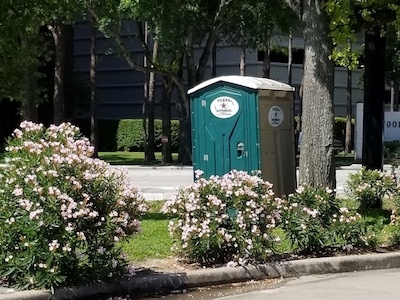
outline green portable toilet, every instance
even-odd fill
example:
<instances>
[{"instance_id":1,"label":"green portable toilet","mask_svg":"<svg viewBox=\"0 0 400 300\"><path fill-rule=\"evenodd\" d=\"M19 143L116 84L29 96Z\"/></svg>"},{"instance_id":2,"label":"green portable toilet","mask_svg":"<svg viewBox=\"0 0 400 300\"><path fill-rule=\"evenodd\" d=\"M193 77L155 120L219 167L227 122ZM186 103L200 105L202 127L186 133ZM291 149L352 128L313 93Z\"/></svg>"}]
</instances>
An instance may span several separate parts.
<instances>
[{"instance_id":1,"label":"green portable toilet","mask_svg":"<svg viewBox=\"0 0 400 300\"><path fill-rule=\"evenodd\" d=\"M192 88L188 91L191 101L192 147L193 170L203 170L205 178L214 175L222 175L234 169L250 172L261 169L263 178L274 185L274 191L277 196L291 193L296 189L295 142L293 108L293 94L294 88L284 83L265 78L231 75L218 77L208 80Z\"/></svg>"}]
</instances>

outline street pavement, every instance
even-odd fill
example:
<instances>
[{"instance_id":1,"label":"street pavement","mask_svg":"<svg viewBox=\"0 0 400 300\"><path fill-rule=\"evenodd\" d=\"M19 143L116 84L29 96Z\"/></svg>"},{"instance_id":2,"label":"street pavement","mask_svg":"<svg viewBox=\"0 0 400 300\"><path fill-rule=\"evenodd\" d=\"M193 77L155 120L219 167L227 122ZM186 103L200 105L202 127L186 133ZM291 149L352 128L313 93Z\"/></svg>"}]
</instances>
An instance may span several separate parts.
<instances>
[{"instance_id":1,"label":"street pavement","mask_svg":"<svg viewBox=\"0 0 400 300\"><path fill-rule=\"evenodd\" d=\"M146 200L166 200L175 195L180 188L193 184L193 168L189 166L118 166L120 167L112 166L112 168L121 168L125 170L130 183L138 187L141 191ZM336 169L337 191L338 195L345 195L345 190L346 182L350 173L358 172L361 168L361 164L351 164L353 165L339 167ZM384 170L391 170L391 165L384 165Z\"/></svg>"},{"instance_id":2,"label":"street pavement","mask_svg":"<svg viewBox=\"0 0 400 300\"><path fill-rule=\"evenodd\" d=\"M288 281L286 285L281 285L276 288L273 285L266 289L252 292L224 297L215 297L207 299L241 300L243 299L250 300L263 300L267 299L280 300L318 300L322 299L335 300L351 299L354 300L387 300L398 299L399 295L399 289L398 289L400 274L400 269L388 269L384 270L377 270L335 274L323 275L312 275L303 277Z\"/></svg>"}]
</instances>

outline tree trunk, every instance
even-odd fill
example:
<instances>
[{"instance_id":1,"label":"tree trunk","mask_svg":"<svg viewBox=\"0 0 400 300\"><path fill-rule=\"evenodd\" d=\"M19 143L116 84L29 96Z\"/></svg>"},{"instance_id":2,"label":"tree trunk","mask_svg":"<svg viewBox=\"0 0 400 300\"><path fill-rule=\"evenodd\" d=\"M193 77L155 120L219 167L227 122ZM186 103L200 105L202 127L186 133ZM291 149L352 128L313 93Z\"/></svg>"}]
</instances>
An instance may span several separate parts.
<instances>
[{"instance_id":1,"label":"tree trunk","mask_svg":"<svg viewBox=\"0 0 400 300\"><path fill-rule=\"evenodd\" d=\"M178 96L177 111L179 119L180 127L178 162L185 165L190 165L192 161L191 136L191 131L189 99L187 95L187 91L183 79L183 58L181 61L181 65L178 76L174 81L178 90Z\"/></svg>"},{"instance_id":2,"label":"tree trunk","mask_svg":"<svg viewBox=\"0 0 400 300\"><path fill-rule=\"evenodd\" d=\"M351 69L347 69L347 107L346 122L345 143L345 152L350 153L351 153L352 147L351 143L352 139L352 73Z\"/></svg>"},{"instance_id":3,"label":"tree trunk","mask_svg":"<svg viewBox=\"0 0 400 300\"><path fill-rule=\"evenodd\" d=\"M290 32L288 40L288 73L287 71L288 76L287 80L289 85L293 84L292 83L292 63L293 65L292 58L292 45L293 39L292 32Z\"/></svg>"},{"instance_id":4,"label":"tree trunk","mask_svg":"<svg viewBox=\"0 0 400 300\"><path fill-rule=\"evenodd\" d=\"M270 71L271 67L270 62L270 37L268 32L267 34L264 38L264 42L263 46L264 50L263 71L263 77L266 78L270 78Z\"/></svg>"},{"instance_id":5,"label":"tree trunk","mask_svg":"<svg viewBox=\"0 0 400 300\"><path fill-rule=\"evenodd\" d=\"M48 27L52 34L54 42L55 48L55 57L54 80L53 109L54 119L53 120L54 124L60 124L65 121L65 109L64 88L64 84L65 78L64 74L65 64L65 53L64 38L63 31L64 25L61 20L55 20L53 26L48 26Z\"/></svg>"},{"instance_id":6,"label":"tree trunk","mask_svg":"<svg viewBox=\"0 0 400 300\"><path fill-rule=\"evenodd\" d=\"M246 74L246 45L245 47L244 43L241 43L240 50L240 66L239 64L240 72L240 76L245 76Z\"/></svg>"},{"instance_id":7,"label":"tree trunk","mask_svg":"<svg viewBox=\"0 0 400 300\"><path fill-rule=\"evenodd\" d=\"M400 80L399 71L396 71L396 75L394 83L394 110L397 111L399 110L399 96L400 92L399 90Z\"/></svg>"},{"instance_id":8,"label":"tree trunk","mask_svg":"<svg viewBox=\"0 0 400 300\"><path fill-rule=\"evenodd\" d=\"M90 92L91 106L91 111L90 120L91 128L90 139L91 143L94 148L93 156L98 158L98 141L97 118L97 104L96 97L97 85L96 81L97 65L96 41L97 37L96 32L96 22L93 16L94 15L90 15L90 36L91 40L90 53L90 86L91 94Z\"/></svg>"},{"instance_id":9,"label":"tree trunk","mask_svg":"<svg viewBox=\"0 0 400 300\"><path fill-rule=\"evenodd\" d=\"M216 42L218 30L218 26L214 26L210 31L205 45L202 52L201 56L199 60L197 69L196 74L196 82L193 84L197 84L203 81L208 61L210 56L212 52L212 49ZM190 86L189 87L189 88L193 86L194 85ZM193 39L192 42L193 44Z\"/></svg>"},{"instance_id":10,"label":"tree trunk","mask_svg":"<svg viewBox=\"0 0 400 300\"><path fill-rule=\"evenodd\" d=\"M217 44L215 40L212 50L212 64L211 77L214 78L217 76Z\"/></svg>"},{"instance_id":11,"label":"tree trunk","mask_svg":"<svg viewBox=\"0 0 400 300\"><path fill-rule=\"evenodd\" d=\"M385 37L381 35L382 27L375 27L370 31L366 30L365 35L365 58L364 81L364 96L363 127L363 142L362 165L369 169L377 169L381 170L383 167L383 131L384 109L385 72L384 68L385 62Z\"/></svg>"},{"instance_id":12,"label":"tree trunk","mask_svg":"<svg viewBox=\"0 0 400 300\"><path fill-rule=\"evenodd\" d=\"M399 107L399 82L398 73L395 69L394 72L394 79L392 83L390 88L391 100L390 111L398 111Z\"/></svg>"},{"instance_id":13,"label":"tree trunk","mask_svg":"<svg viewBox=\"0 0 400 300\"><path fill-rule=\"evenodd\" d=\"M36 95L38 86L37 79L35 75L37 71L36 68L28 67L25 76L25 98L21 105L21 114L23 120L28 120L34 122L38 122L37 99Z\"/></svg>"},{"instance_id":14,"label":"tree trunk","mask_svg":"<svg viewBox=\"0 0 400 300\"><path fill-rule=\"evenodd\" d=\"M161 139L162 145L162 164L168 164L173 162L172 156L171 141L171 103L172 87L172 83L165 75L163 78L163 95L161 104L162 108L162 141Z\"/></svg>"},{"instance_id":15,"label":"tree trunk","mask_svg":"<svg viewBox=\"0 0 400 300\"><path fill-rule=\"evenodd\" d=\"M148 109L148 136L147 145L148 143L146 159L148 161L155 161L155 131L154 124L155 114L154 110L155 94L155 73L151 72L149 75L149 86ZM156 61L157 57L158 47L158 41L156 37L153 44L153 61Z\"/></svg>"},{"instance_id":16,"label":"tree trunk","mask_svg":"<svg viewBox=\"0 0 400 300\"><path fill-rule=\"evenodd\" d=\"M333 83L334 63L328 58L332 51L333 45L328 35L329 29L329 20L324 10L323 1L318 0L314 1L304 0L301 18L304 30L303 30L305 46L305 52L303 86L302 137L299 167L299 183L303 185L309 185L315 187L321 186L326 187L335 188L336 184L334 158L334 143L333 133L334 125L333 102Z\"/></svg>"},{"instance_id":17,"label":"tree trunk","mask_svg":"<svg viewBox=\"0 0 400 300\"><path fill-rule=\"evenodd\" d=\"M144 100L142 110L143 126L144 146L144 161L151 162L155 160L155 156L154 151L155 151L154 140L154 85L155 77L153 71L149 74L145 73L144 94ZM146 22L144 24L144 40L141 42L145 45L149 45L149 39L150 37L149 28ZM144 67L149 67L146 55L144 57ZM153 59L155 54L156 55L154 51L157 51L157 47L155 44L155 50L153 47Z\"/></svg>"},{"instance_id":18,"label":"tree trunk","mask_svg":"<svg viewBox=\"0 0 400 300\"><path fill-rule=\"evenodd\" d=\"M22 119L31 121L36 122L38 121L37 98L38 85L37 76L37 72L38 72L36 63L33 60L26 68L24 77L25 85L24 98L21 104L21 111ZM31 39L30 39L24 35L20 37L21 39L22 46L27 48L31 44L37 42Z\"/></svg>"}]
</instances>

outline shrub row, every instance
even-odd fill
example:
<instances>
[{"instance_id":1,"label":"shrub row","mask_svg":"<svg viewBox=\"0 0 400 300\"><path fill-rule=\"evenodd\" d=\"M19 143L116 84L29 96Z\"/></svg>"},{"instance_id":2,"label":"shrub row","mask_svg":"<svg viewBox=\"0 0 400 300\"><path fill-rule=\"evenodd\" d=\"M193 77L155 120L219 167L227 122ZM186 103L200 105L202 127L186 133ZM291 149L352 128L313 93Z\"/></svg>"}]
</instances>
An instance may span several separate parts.
<instances>
[{"instance_id":1,"label":"shrub row","mask_svg":"<svg viewBox=\"0 0 400 300\"><path fill-rule=\"evenodd\" d=\"M102 119L98 121L98 130L99 134L98 141L99 151L115 151L119 150L130 151L143 151L144 139L142 119ZM334 134L334 138L341 141L344 146L345 137L346 119L341 117L335 117ZM179 120L171 120L171 134L172 150L176 152L179 148ZM72 123L79 127L83 135L89 137L90 135L90 120L86 119L76 119ZM155 123L155 139L156 149L160 150L161 146L162 128L162 121L156 118ZM353 124L352 133L352 144L353 146L354 130L354 126ZM0 152L3 147L3 142L0 145ZM4 140L0 131L0 137Z\"/></svg>"},{"instance_id":2,"label":"shrub row","mask_svg":"<svg viewBox=\"0 0 400 300\"><path fill-rule=\"evenodd\" d=\"M162 212L176 216L169 224L169 230L175 241L174 248L178 253L192 261L206 265L225 264L231 265L244 264L265 261L281 246L284 240L289 241L295 251L305 253L322 253L328 249L343 249L343 247L364 247L369 241L365 235L366 229L361 221L361 216L354 209L350 209L344 206L340 199L336 199L334 191L327 188L313 188L301 185L294 193L282 198L276 198L272 190L272 184L262 180L258 174L250 175L242 171L234 170L222 176L213 176L209 179L202 178L202 171L197 170L196 175L197 181L191 186L180 189L177 195L166 202ZM284 234L278 235L283 230Z\"/></svg>"},{"instance_id":3,"label":"shrub row","mask_svg":"<svg viewBox=\"0 0 400 300\"><path fill-rule=\"evenodd\" d=\"M98 120L98 130L99 134L98 141L99 151L115 151L119 150L128 151L143 151L144 140L143 125L143 121L139 119L103 120ZM179 120L171 120L171 140L172 150L177 151L179 147ZM162 120L156 119L154 123L155 131L155 140L156 150L160 150L162 145L161 141L162 135ZM86 119L79 119L74 121L74 124L80 128L82 133L86 136L90 136L90 121Z\"/></svg>"}]
</instances>

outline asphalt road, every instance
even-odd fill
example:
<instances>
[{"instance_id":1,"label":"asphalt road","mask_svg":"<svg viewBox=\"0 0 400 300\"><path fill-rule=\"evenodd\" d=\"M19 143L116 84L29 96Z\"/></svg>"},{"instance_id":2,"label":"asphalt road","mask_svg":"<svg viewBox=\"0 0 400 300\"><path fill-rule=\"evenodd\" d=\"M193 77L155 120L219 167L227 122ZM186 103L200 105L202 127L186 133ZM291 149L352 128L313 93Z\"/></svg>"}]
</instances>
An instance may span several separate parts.
<instances>
[{"instance_id":1,"label":"asphalt road","mask_svg":"<svg viewBox=\"0 0 400 300\"><path fill-rule=\"evenodd\" d=\"M164 200L168 199L177 193L178 189L189 185L193 183L193 168L190 166L158 166L154 167L150 166L125 166L124 168L127 172L128 180L134 185L140 188L144 196L148 200ZM343 195L347 179L349 174L356 172L361 169L361 165L353 164L353 165L337 168L336 172L337 188L338 195ZM383 169L390 170L391 166L386 164Z\"/></svg>"},{"instance_id":2,"label":"asphalt road","mask_svg":"<svg viewBox=\"0 0 400 300\"><path fill-rule=\"evenodd\" d=\"M328 275L312 275L289 281L285 285L275 288L271 288L235 295L219 298L221 297L207 298L211 299L238 300L244 299L249 300L264 300L268 299L279 300L318 300L322 299L333 300L341 300L345 299L360 300L390 300L399 298L399 288L400 269L389 269L387 270L381 270L334 274Z\"/></svg>"}]
</instances>

